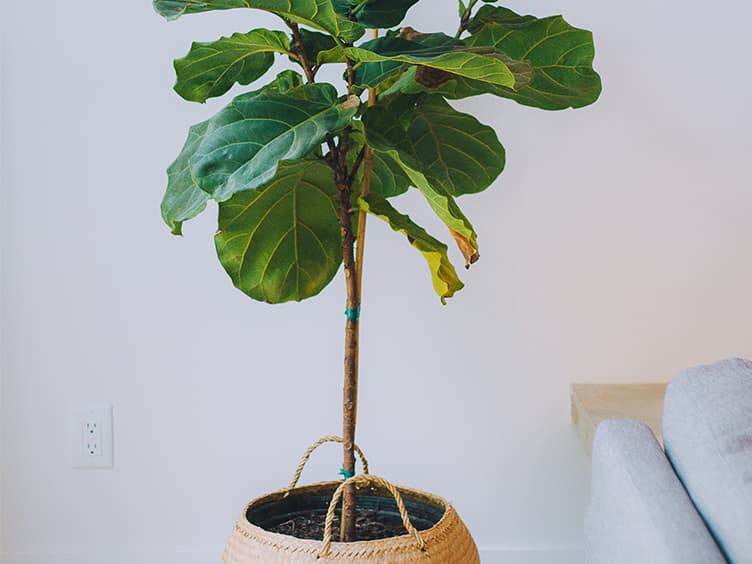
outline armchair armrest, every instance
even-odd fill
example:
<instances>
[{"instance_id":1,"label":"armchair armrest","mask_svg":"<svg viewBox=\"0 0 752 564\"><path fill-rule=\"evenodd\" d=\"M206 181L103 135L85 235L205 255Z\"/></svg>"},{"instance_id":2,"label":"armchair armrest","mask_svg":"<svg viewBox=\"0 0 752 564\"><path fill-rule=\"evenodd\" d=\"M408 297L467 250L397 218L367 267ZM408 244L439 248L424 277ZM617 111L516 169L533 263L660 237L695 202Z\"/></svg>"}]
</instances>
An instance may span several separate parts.
<instances>
[{"instance_id":1,"label":"armchair armrest","mask_svg":"<svg viewBox=\"0 0 752 564\"><path fill-rule=\"evenodd\" d=\"M651 430L642 422L627 420L608 420L601 423L596 430L593 446L591 502L585 518L586 544L586 560L589 564L725 564L726 561L698 513Z\"/></svg>"}]
</instances>

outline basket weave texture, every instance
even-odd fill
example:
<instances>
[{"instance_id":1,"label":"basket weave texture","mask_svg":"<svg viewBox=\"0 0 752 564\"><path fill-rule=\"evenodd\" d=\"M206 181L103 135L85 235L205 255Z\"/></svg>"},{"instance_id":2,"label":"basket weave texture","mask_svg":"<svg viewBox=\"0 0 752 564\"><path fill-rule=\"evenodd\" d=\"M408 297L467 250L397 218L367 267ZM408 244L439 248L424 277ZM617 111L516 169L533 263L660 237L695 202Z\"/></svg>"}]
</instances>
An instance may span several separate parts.
<instances>
[{"instance_id":1,"label":"basket weave texture","mask_svg":"<svg viewBox=\"0 0 752 564\"><path fill-rule=\"evenodd\" d=\"M312 453L324 443L344 443L342 437L328 436L320 439L309 447L302 457L289 486L285 489L257 498L248 504L236 523L223 553L221 564L247 564L251 563L282 564L302 562L388 564L419 562L437 564L480 564L477 548L468 530L452 506L442 498L425 492L404 487L398 487L383 479L369 474L368 462L359 447L353 446L363 465L363 474L349 478L345 481L323 482L297 488L298 480ZM393 498L407 534L384 539L350 542L332 542L332 526L336 507L345 487L353 486L357 495L373 498ZM322 497L328 507L323 541L308 540L271 532L249 521L248 516L269 513L281 513L277 517L284 515L284 503ZM419 514L429 513L437 517L426 521L424 516L415 515L411 519L405 501ZM416 516L423 521L423 530L418 531L411 522Z\"/></svg>"},{"instance_id":2,"label":"basket weave texture","mask_svg":"<svg viewBox=\"0 0 752 564\"><path fill-rule=\"evenodd\" d=\"M349 562L381 564L424 562L439 564L480 564L476 546L469 532L452 506L442 498L406 487L397 487L398 491L405 500L421 502L443 510L443 516L434 526L418 533L423 542L423 549L419 547L415 537L409 534L385 539L350 542L332 542L324 556L322 552L325 542L314 540L306 540L267 531L249 522L246 516L250 510L268 503L277 501L292 493L289 489L265 495L252 501L242 513L236 524L223 553L221 564L233 564L262 563L275 564L304 562L335 563ZM323 482L296 488L292 494L296 496L332 494L343 482ZM360 476L352 480L364 478Z\"/></svg>"}]
</instances>

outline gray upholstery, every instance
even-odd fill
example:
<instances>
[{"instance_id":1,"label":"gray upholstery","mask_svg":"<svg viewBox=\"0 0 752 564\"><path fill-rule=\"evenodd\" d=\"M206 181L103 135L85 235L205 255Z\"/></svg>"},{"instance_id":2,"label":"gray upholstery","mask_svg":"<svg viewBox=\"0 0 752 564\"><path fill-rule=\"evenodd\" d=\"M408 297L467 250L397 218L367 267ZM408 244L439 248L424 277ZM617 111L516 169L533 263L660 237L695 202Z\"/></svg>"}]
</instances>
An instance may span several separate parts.
<instances>
[{"instance_id":1,"label":"gray upholstery","mask_svg":"<svg viewBox=\"0 0 752 564\"><path fill-rule=\"evenodd\" d=\"M596 431L593 448L592 499L585 518L587 564L722 564L726 562L673 470L651 430L641 422L624 420L609 420L600 424Z\"/></svg>"},{"instance_id":2,"label":"gray upholstery","mask_svg":"<svg viewBox=\"0 0 752 564\"><path fill-rule=\"evenodd\" d=\"M680 374L669 386L664 403L663 433L666 452L677 473L722 550L732 564L752 564L752 362L738 359L730 359L713 364L690 369Z\"/></svg>"}]
</instances>

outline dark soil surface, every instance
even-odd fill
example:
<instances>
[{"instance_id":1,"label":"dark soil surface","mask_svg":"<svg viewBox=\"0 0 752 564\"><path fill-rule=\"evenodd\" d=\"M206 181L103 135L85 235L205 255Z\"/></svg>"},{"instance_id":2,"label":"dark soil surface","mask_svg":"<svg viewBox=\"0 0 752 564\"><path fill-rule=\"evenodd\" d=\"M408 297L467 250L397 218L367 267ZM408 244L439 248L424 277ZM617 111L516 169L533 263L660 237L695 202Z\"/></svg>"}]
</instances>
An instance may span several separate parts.
<instances>
[{"instance_id":1,"label":"dark soil surface","mask_svg":"<svg viewBox=\"0 0 752 564\"><path fill-rule=\"evenodd\" d=\"M356 540L374 540L388 538L408 534L401 522L395 522L394 517L386 516L375 511L359 511L356 518ZM312 512L296 516L273 527L268 529L271 532L283 534L303 539L322 540L324 531L325 514ZM337 514L333 523L333 534L331 538L335 541L339 541L340 518Z\"/></svg>"}]
</instances>

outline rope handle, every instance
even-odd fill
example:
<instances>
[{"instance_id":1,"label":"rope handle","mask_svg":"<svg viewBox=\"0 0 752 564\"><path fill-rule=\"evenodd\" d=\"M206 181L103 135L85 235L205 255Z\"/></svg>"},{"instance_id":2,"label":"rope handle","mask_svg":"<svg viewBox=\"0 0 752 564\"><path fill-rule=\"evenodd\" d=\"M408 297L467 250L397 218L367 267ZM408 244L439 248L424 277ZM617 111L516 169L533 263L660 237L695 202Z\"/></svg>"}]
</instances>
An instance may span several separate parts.
<instances>
[{"instance_id":1,"label":"rope handle","mask_svg":"<svg viewBox=\"0 0 752 564\"><path fill-rule=\"evenodd\" d=\"M287 494L296 487L304 468L314 451L320 446L329 442L344 443L344 439L336 436L326 436L313 443L305 452L301 458L296 470L293 478L290 484L285 490ZM369 471L368 463L362 451L357 445L353 445L354 450L358 455L363 466L363 473L368 475Z\"/></svg>"},{"instance_id":2,"label":"rope handle","mask_svg":"<svg viewBox=\"0 0 752 564\"><path fill-rule=\"evenodd\" d=\"M384 479L373 475L364 474L350 478L338 486L334 493L328 509L325 521L325 528L322 547L317 558L322 558L327 557L331 549L332 537L332 530L336 507L343 493L345 488L351 485L356 487L368 485L371 486L379 486L389 491L389 492L395 500L404 526L408 533L415 538L417 548L422 551L425 546L425 542L419 533L412 524L410 520L401 495L396 486Z\"/></svg>"}]
</instances>

